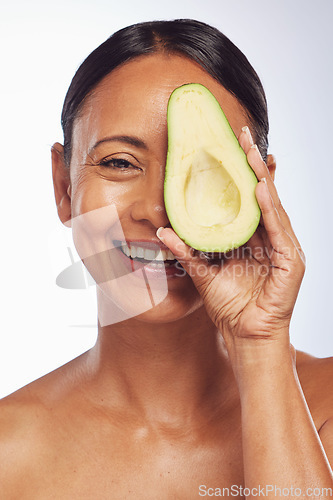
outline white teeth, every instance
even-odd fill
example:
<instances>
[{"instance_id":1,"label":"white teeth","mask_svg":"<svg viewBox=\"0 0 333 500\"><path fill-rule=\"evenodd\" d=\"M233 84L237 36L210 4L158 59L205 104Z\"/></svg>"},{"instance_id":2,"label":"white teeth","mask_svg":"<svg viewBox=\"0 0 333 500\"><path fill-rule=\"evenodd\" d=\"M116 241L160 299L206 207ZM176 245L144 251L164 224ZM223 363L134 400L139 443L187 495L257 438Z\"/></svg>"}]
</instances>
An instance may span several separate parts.
<instances>
[{"instance_id":1,"label":"white teeth","mask_svg":"<svg viewBox=\"0 0 333 500\"><path fill-rule=\"evenodd\" d=\"M131 246L130 250L131 252L131 256L132 258L136 258L137 256L137 252L136 247L132 246Z\"/></svg>"},{"instance_id":2,"label":"white teeth","mask_svg":"<svg viewBox=\"0 0 333 500\"><path fill-rule=\"evenodd\" d=\"M149 249L145 249L144 252L144 258L147 260L151 261L155 259L156 257L157 252L153 250Z\"/></svg>"},{"instance_id":3,"label":"white teeth","mask_svg":"<svg viewBox=\"0 0 333 500\"><path fill-rule=\"evenodd\" d=\"M167 260L168 259L167 254L168 256L168 251L166 250L162 250L163 260Z\"/></svg>"},{"instance_id":4,"label":"white teeth","mask_svg":"<svg viewBox=\"0 0 333 500\"><path fill-rule=\"evenodd\" d=\"M156 250L148 249L138 246L131 245L130 249L125 242L122 247L123 252L127 257L136 258L141 258L150 261L155 261L160 262L170 260L174 260L175 258L174 254L169 250L161 250L163 249Z\"/></svg>"},{"instance_id":5,"label":"white teeth","mask_svg":"<svg viewBox=\"0 0 333 500\"><path fill-rule=\"evenodd\" d=\"M129 248L127 244L125 243L122 247L122 249L126 256L130 257L131 253Z\"/></svg>"},{"instance_id":6,"label":"white teeth","mask_svg":"<svg viewBox=\"0 0 333 500\"><path fill-rule=\"evenodd\" d=\"M141 247L136 247L136 257L141 258L145 258L145 250Z\"/></svg>"},{"instance_id":7,"label":"white teeth","mask_svg":"<svg viewBox=\"0 0 333 500\"><path fill-rule=\"evenodd\" d=\"M167 253L166 260L174 260L175 258L174 254L170 251L172 250L168 250Z\"/></svg>"},{"instance_id":8,"label":"white teeth","mask_svg":"<svg viewBox=\"0 0 333 500\"><path fill-rule=\"evenodd\" d=\"M154 259L156 261L161 261L165 260L163 253L162 249L161 251L160 249Z\"/></svg>"}]
</instances>

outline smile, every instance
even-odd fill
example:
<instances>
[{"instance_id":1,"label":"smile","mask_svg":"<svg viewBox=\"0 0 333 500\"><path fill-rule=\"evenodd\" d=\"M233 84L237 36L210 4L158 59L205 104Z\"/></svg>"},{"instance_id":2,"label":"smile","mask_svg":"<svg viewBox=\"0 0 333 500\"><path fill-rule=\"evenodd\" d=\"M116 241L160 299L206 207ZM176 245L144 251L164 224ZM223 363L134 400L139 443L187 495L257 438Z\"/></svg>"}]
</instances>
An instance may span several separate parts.
<instances>
[{"instance_id":1,"label":"smile","mask_svg":"<svg viewBox=\"0 0 333 500\"><path fill-rule=\"evenodd\" d=\"M157 249L147 248L131 242L129 247L126 242L122 242L121 245L117 245L124 255L133 260L139 261L145 263L149 263L153 265L174 265L177 261L173 253L169 250L165 250L157 247L159 245L154 245Z\"/></svg>"}]
</instances>

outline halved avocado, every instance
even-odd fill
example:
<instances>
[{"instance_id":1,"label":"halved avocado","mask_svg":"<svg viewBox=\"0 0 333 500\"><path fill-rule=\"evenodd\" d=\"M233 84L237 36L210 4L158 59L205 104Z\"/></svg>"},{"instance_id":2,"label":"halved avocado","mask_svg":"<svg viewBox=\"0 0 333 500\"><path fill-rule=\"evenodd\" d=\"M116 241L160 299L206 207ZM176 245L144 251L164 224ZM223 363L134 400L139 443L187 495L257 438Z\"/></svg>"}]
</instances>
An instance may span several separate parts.
<instances>
[{"instance_id":1,"label":"halved avocado","mask_svg":"<svg viewBox=\"0 0 333 500\"><path fill-rule=\"evenodd\" d=\"M255 195L255 187L258 181L225 115L216 99L207 88L200 84L192 83L176 88L170 96L167 113L168 133L168 148L164 188L164 196L166 209L171 225L180 238L193 248L207 252L226 252L247 242L256 230L260 219L260 211Z\"/></svg>"}]
</instances>

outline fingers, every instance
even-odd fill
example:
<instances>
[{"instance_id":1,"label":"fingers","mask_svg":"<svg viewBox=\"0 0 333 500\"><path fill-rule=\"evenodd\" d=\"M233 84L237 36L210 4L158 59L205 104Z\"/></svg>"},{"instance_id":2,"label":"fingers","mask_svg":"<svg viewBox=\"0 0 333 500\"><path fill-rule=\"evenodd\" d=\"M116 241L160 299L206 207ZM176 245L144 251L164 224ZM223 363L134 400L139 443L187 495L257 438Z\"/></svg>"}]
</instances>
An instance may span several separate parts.
<instances>
[{"instance_id":1,"label":"fingers","mask_svg":"<svg viewBox=\"0 0 333 500\"><path fill-rule=\"evenodd\" d=\"M255 145L251 147L247 156L248 157L248 161L251 166L259 179L265 178L267 187L274 206L279 216L280 221L287 232L293 243L300 255L303 260L304 258L304 254L301 248L301 246L294 232L289 218L281 203L276 187L271 177L268 169L260 154L258 149Z\"/></svg>"},{"instance_id":2,"label":"fingers","mask_svg":"<svg viewBox=\"0 0 333 500\"><path fill-rule=\"evenodd\" d=\"M254 144L252 136L248 126L246 126L242 128L242 132L240 134L238 138L239 143L246 154L248 154L249 151L252 145Z\"/></svg>"},{"instance_id":3,"label":"fingers","mask_svg":"<svg viewBox=\"0 0 333 500\"><path fill-rule=\"evenodd\" d=\"M265 227L271 246L274 251L270 257L272 264L278 267L282 268L286 265L291 265L301 266L301 260L304 263L303 257L283 223L278 210L274 203L273 196L272 198L267 181L264 177L258 184L256 190L256 195L262 214Z\"/></svg>"},{"instance_id":4,"label":"fingers","mask_svg":"<svg viewBox=\"0 0 333 500\"><path fill-rule=\"evenodd\" d=\"M272 248L268 237L266 232L263 227L259 227L257 230L246 244L249 249L249 255L259 263L262 264L268 261L271 254Z\"/></svg>"},{"instance_id":5,"label":"fingers","mask_svg":"<svg viewBox=\"0 0 333 500\"><path fill-rule=\"evenodd\" d=\"M174 231L170 228L159 228L156 233L157 237L170 249L182 266L191 277L197 287L203 284L207 285L216 275L220 269L220 265L211 265L204 256L203 254L199 253L182 241Z\"/></svg>"},{"instance_id":6,"label":"fingers","mask_svg":"<svg viewBox=\"0 0 333 500\"><path fill-rule=\"evenodd\" d=\"M301 257L304 262L304 254L301 248L301 246L294 232L289 218L281 203L276 187L265 162L263 160L257 145L253 143L251 133L248 127L243 127L242 131L239 137L239 142L247 156L248 162L259 180L265 178L269 192L275 207L279 215L281 221L285 229L288 233Z\"/></svg>"},{"instance_id":7,"label":"fingers","mask_svg":"<svg viewBox=\"0 0 333 500\"><path fill-rule=\"evenodd\" d=\"M251 133L247 126L243 127L242 131L239 137L239 142L247 156L248 162L256 175L258 180L266 178L275 205L279 208L280 202L279 197L272 178L266 164L263 160L257 145L253 141Z\"/></svg>"},{"instance_id":8,"label":"fingers","mask_svg":"<svg viewBox=\"0 0 333 500\"><path fill-rule=\"evenodd\" d=\"M160 227L156 232L157 237L170 249L177 259L186 262L194 259L194 253L192 248L183 242L171 228L166 228Z\"/></svg>"}]
</instances>

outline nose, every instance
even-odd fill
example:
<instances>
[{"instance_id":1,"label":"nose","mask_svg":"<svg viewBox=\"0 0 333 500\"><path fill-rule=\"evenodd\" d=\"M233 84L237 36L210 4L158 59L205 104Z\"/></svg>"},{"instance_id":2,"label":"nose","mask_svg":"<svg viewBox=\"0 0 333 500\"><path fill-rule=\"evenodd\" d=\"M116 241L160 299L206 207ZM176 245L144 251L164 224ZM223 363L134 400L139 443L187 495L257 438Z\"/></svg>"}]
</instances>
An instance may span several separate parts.
<instances>
[{"instance_id":1,"label":"nose","mask_svg":"<svg viewBox=\"0 0 333 500\"><path fill-rule=\"evenodd\" d=\"M133 220L138 221L148 221L157 229L158 227L170 225L168 217L166 212L164 200L164 169L161 169L158 175L146 175L144 179L139 184L136 198L132 206L131 215Z\"/></svg>"}]
</instances>

